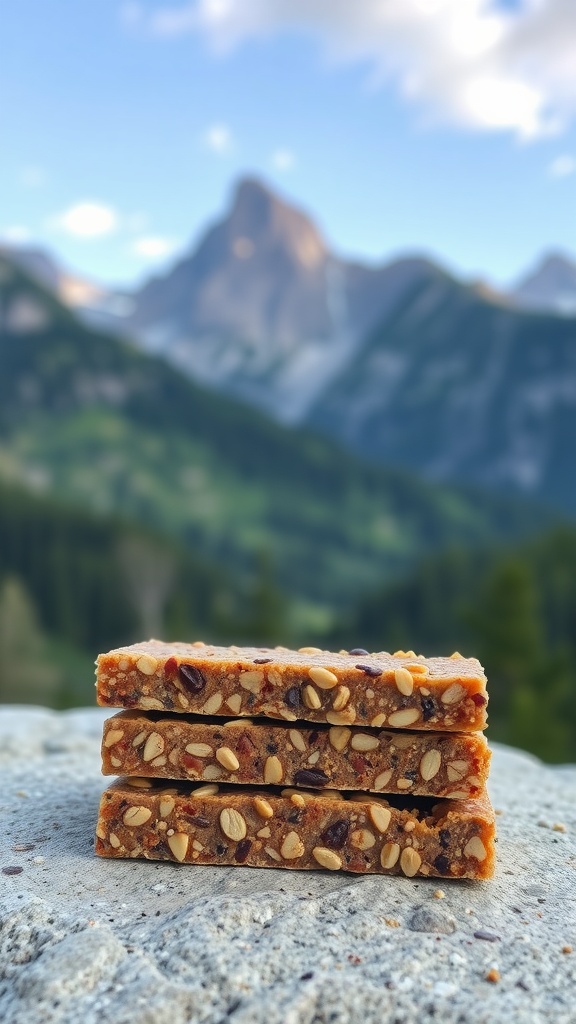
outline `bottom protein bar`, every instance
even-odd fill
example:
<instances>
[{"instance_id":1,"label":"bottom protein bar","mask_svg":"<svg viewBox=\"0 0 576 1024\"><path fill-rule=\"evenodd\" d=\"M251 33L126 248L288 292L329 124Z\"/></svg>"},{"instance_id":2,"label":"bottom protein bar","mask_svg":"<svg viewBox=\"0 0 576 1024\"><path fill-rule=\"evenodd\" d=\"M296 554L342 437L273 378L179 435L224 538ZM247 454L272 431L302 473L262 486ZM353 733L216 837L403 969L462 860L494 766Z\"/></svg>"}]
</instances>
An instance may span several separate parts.
<instances>
[{"instance_id":1,"label":"bottom protein bar","mask_svg":"<svg viewBox=\"0 0 576 1024\"><path fill-rule=\"evenodd\" d=\"M117 780L102 795L97 829L96 853L102 857L166 860L192 863L341 870L355 872L481 879L491 878L494 870L494 813L485 790L476 800L437 800L427 797L393 796L387 799L359 792L346 797L334 791L310 792L303 790L229 786L179 784L175 786L139 777Z\"/></svg>"}]
</instances>

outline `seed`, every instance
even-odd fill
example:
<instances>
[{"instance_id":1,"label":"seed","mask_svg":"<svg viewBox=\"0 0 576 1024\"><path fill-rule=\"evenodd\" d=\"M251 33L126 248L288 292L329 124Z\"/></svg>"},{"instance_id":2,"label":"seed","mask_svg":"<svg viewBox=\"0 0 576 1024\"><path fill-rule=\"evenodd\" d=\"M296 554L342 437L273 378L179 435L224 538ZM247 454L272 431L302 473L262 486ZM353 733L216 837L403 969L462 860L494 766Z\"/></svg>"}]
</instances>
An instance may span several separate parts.
<instances>
[{"instance_id":1,"label":"seed","mask_svg":"<svg viewBox=\"0 0 576 1024\"><path fill-rule=\"evenodd\" d=\"M399 651L394 652L393 657L405 658L407 656L405 651L401 650L397 650Z\"/></svg>"},{"instance_id":2,"label":"seed","mask_svg":"<svg viewBox=\"0 0 576 1024\"><path fill-rule=\"evenodd\" d=\"M219 818L221 828L224 834L232 840L237 842L245 838L247 832L246 823L242 815L235 808L224 808L221 812Z\"/></svg>"},{"instance_id":3,"label":"seed","mask_svg":"<svg viewBox=\"0 0 576 1024\"><path fill-rule=\"evenodd\" d=\"M369 832L367 828L359 828L354 831L350 837L350 841L357 850L370 850L376 841L375 837L373 836L372 832Z\"/></svg>"},{"instance_id":4,"label":"seed","mask_svg":"<svg viewBox=\"0 0 576 1024\"><path fill-rule=\"evenodd\" d=\"M287 721L292 722L297 720L298 716L295 714L285 709L279 709L278 713L279 713L281 717Z\"/></svg>"},{"instance_id":5,"label":"seed","mask_svg":"<svg viewBox=\"0 0 576 1024\"><path fill-rule=\"evenodd\" d=\"M124 735L124 730L117 730L113 729L113 730L108 731L104 739L104 746L108 748L114 745L121 740Z\"/></svg>"},{"instance_id":6,"label":"seed","mask_svg":"<svg viewBox=\"0 0 576 1024\"><path fill-rule=\"evenodd\" d=\"M419 768L421 777L425 781L429 781L437 775L441 765L441 755L439 750L435 749L430 749L421 757Z\"/></svg>"},{"instance_id":7,"label":"seed","mask_svg":"<svg viewBox=\"0 0 576 1024\"><path fill-rule=\"evenodd\" d=\"M114 849L118 849L121 844L120 840L115 833L111 832L109 836L109 840L110 844Z\"/></svg>"},{"instance_id":8,"label":"seed","mask_svg":"<svg viewBox=\"0 0 576 1024\"><path fill-rule=\"evenodd\" d=\"M374 788L376 791L383 790L389 782L392 776L392 769L388 769L381 773L375 778L374 783Z\"/></svg>"},{"instance_id":9,"label":"seed","mask_svg":"<svg viewBox=\"0 0 576 1024\"><path fill-rule=\"evenodd\" d=\"M417 873L422 863L421 858L417 851L411 847L407 847L403 849L400 859L400 866L405 875L412 877Z\"/></svg>"},{"instance_id":10,"label":"seed","mask_svg":"<svg viewBox=\"0 0 576 1024\"><path fill-rule=\"evenodd\" d=\"M450 705L458 703L465 694L464 688L458 683L454 683L443 692L440 699L443 704Z\"/></svg>"},{"instance_id":11,"label":"seed","mask_svg":"<svg viewBox=\"0 0 576 1024\"><path fill-rule=\"evenodd\" d=\"M213 781L221 778L222 774L221 768L217 765L207 765L203 770L202 774L202 778L208 781Z\"/></svg>"},{"instance_id":12,"label":"seed","mask_svg":"<svg viewBox=\"0 0 576 1024\"><path fill-rule=\"evenodd\" d=\"M324 790L323 795L324 799L333 800L339 800L344 799L342 794L340 791L332 789Z\"/></svg>"},{"instance_id":13,"label":"seed","mask_svg":"<svg viewBox=\"0 0 576 1024\"><path fill-rule=\"evenodd\" d=\"M182 833L175 833L167 838L168 845L178 862L183 862L187 852L189 835Z\"/></svg>"},{"instance_id":14,"label":"seed","mask_svg":"<svg viewBox=\"0 0 576 1024\"><path fill-rule=\"evenodd\" d=\"M332 672L325 668L319 667L315 667L308 670L308 674L314 683L322 689L331 689L339 684L338 677Z\"/></svg>"},{"instance_id":15,"label":"seed","mask_svg":"<svg viewBox=\"0 0 576 1024\"><path fill-rule=\"evenodd\" d=\"M276 851L268 846L264 848L266 853L275 861L279 861L282 859Z\"/></svg>"},{"instance_id":16,"label":"seed","mask_svg":"<svg viewBox=\"0 0 576 1024\"><path fill-rule=\"evenodd\" d=\"M314 687L310 685L306 685L303 690L303 699L306 706L307 707L312 710L318 710L321 706L321 701L319 696Z\"/></svg>"},{"instance_id":17,"label":"seed","mask_svg":"<svg viewBox=\"0 0 576 1024\"><path fill-rule=\"evenodd\" d=\"M356 711L352 706L348 705L341 712L329 711L326 714L326 721L333 725L349 725L353 724L356 718Z\"/></svg>"},{"instance_id":18,"label":"seed","mask_svg":"<svg viewBox=\"0 0 576 1024\"><path fill-rule=\"evenodd\" d=\"M223 701L222 693L218 692L209 697L201 709L204 714L213 714L217 713L221 706Z\"/></svg>"},{"instance_id":19,"label":"seed","mask_svg":"<svg viewBox=\"0 0 576 1024\"><path fill-rule=\"evenodd\" d=\"M414 785L414 781L409 778L399 778L397 781L397 788L401 790L405 790L409 789Z\"/></svg>"},{"instance_id":20,"label":"seed","mask_svg":"<svg viewBox=\"0 0 576 1024\"><path fill-rule=\"evenodd\" d=\"M345 748L352 734L349 728L335 726L329 730L329 739L331 744L334 749L340 752Z\"/></svg>"},{"instance_id":21,"label":"seed","mask_svg":"<svg viewBox=\"0 0 576 1024\"><path fill-rule=\"evenodd\" d=\"M130 786L134 788L146 789L151 788L153 784L151 780L146 778L134 777L126 779L126 783Z\"/></svg>"},{"instance_id":22,"label":"seed","mask_svg":"<svg viewBox=\"0 0 576 1024\"><path fill-rule=\"evenodd\" d=\"M273 816L274 812L272 807L267 800L262 797L258 796L254 798L254 807L259 816L265 819L271 818Z\"/></svg>"},{"instance_id":23,"label":"seed","mask_svg":"<svg viewBox=\"0 0 576 1024\"><path fill-rule=\"evenodd\" d=\"M464 849L464 856L473 857L482 862L487 856L487 852L482 841L478 836L474 836L469 840Z\"/></svg>"},{"instance_id":24,"label":"seed","mask_svg":"<svg viewBox=\"0 0 576 1024\"><path fill-rule=\"evenodd\" d=\"M391 818L391 811L387 808L381 805L372 803L369 808L369 816L376 829L382 834L384 834L388 828Z\"/></svg>"},{"instance_id":25,"label":"seed","mask_svg":"<svg viewBox=\"0 0 576 1024\"><path fill-rule=\"evenodd\" d=\"M321 750L317 749L307 758L307 763L311 765L315 765L319 760L321 755Z\"/></svg>"},{"instance_id":26,"label":"seed","mask_svg":"<svg viewBox=\"0 0 576 1024\"><path fill-rule=\"evenodd\" d=\"M452 782L461 780L465 776L469 766L467 761L461 760L455 760L447 763L447 774L448 780Z\"/></svg>"},{"instance_id":27,"label":"seed","mask_svg":"<svg viewBox=\"0 0 576 1024\"><path fill-rule=\"evenodd\" d=\"M445 794L446 799L466 799L470 796L469 792L462 790L456 790Z\"/></svg>"},{"instance_id":28,"label":"seed","mask_svg":"<svg viewBox=\"0 0 576 1024\"><path fill-rule=\"evenodd\" d=\"M368 751L376 749L379 745L379 741L377 737L362 733L357 733L352 737L351 744L352 748L358 751Z\"/></svg>"},{"instance_id":29,"label":"seed","mask_svg":"<svg viewBox=\"0 0 576 1024\"><path fill-rule=\"evenodd\" d=\"M380 713L371 720L370 725L374 727L382 727L386 722L387 717L385 713Z\"/></svg>"},{"instance_id":30,"label":"seed","mask_svg":"<svg viewBox=\"0 0 576 1024\"><path fill-rule=\"evenodd\" d=\"M264 781L268 784L278 784L282 780L283 774L283 767L281 762L277 756L269 756L265 762L264 771Z\"/></svg>"},{"instance_id":31,"label":"seed","mask_svg":"<svg viewBox=\"0 0 576 1024\"><path fill-rule=\"evenodd\" d=\"M228 720L223 723L223 728L228 728L243 727L248 726L253 724L253 720L249 718L240 718L238 719Z\"/></svg>"},{"instance_id":32,"label":"seed","mask_svg":"<svg viewBox=\"0 0 576 1024\"><path fill-rule=\"evenodd\" d=\"M177 698L180 705L184 708L189 708L190 704L189 700L185 696L185 695L178 691Z\"/></svg>"},{"instance_id":33,"label":"seed","mask_svg":"<svg viewBox=\"0 0 576 1024\"><path fill-rule=\"evenodd\" d=\"M217 794L219 790L219 786L213 783L212 784L202 785L192 791L195 798L196 797L200 797L211 796Z\"/></svg>"},{"instance_id":34,"label":"seed","mask_svg":"<svg viewBox=\"0 0 576 1024\"><path fill-rule=\"evenodd\" d=\"M238 759L233 751L229 747L223 746L216 751L216 758L225 769L232 772L236 771L240 767Z\"/></svg>"},{"instance_id":35,"label":"seed","mask_svg":"<svg viewBox=\"0 0 576 1024\"><path fill-rule=\"evenodd\" d=\"M148 821L152 815L152 811L148 808L144 806L136 806L134 807L129 807L125 812L123 816L123 821L126 826L131 827L137 827Z\"/></svg>"},{"instance_id":36,"label":"seed","mask_svg":"<svg viewBox=\"0 0 576 1024\"><path fill-rule=\"evenodd\" d=\"M298 793L293 793L290 798L292 804L298 807L303 807L306 805L306 801L302 795Z\"/></svg>"},{"instance_id":37,"label":"seed","mask_svg":"<svg viewBox=\"0 0 576 1024\"><path fill-rule=\"evenodd\" d=\"M454 651L450 656L451 659L458 659L462 658L462 656L458 651Z\"/></svg>"},{"instance_id":38,"label":"seed","mask_svg":"<svg viewBox=\"0 0 576 1024\"><path fill-rule=\"evenodd\" d=\"M151 697L147 696L143 696L139 698L138 707L145 710L164 710L162 702L158 699Z\"/></svg>"},{"instance_id":39,"label":"seed","mask_svg":"<svg viewBox=\"0 0 576 1024\"><path fill-rule=\"evenodd\" d=\"M118 758L114 756L111 756L110 760L113 767L120 767L122 763L122 761Z\"/></svg>"},{"instance_id":40,"label":"seed","mask_svg":"<svg viewBox=\"0 0 576 1024\"><path fill-rule=\"evenodd\" d=\"M323 653L321 649L316 647L310 646L306 646L298 649L298 653L311 654L319 654Z\"/></svg>"},{"instance_id":41,"label":"seed","mask_svg":"<svg viewBox=\"0 0 576 1024\"><path fill-rule=\"evenodd\" d=\"M210 757L214 752L208 743L189 743L186 749L186 753L195 755L193 757Z\"/></svg>"},{"instance_id":42,"label":"seed","mask_svg":"<svg viewBox=\"0 0 576 1024\"><path fill-rule=\"evenodd\" d=\"M342 866L342 859L335 853L333 851L323 847L316 847L312 850L312 854L316 861L323 867L329 870L339 870Z\"/></svg>"},{"instance_id":43,"label":"seed","mask_svg":"<svg viewBox=\"0 0 576 1024\"><path fill-rule=\"evenodd\" d=\"M414 740L413 735L409 734L398 733L392 735L392 742L394 747L398 749L407 749L413 744Z\"/></svg>"},{"instance_id":44,"label":"seed","mask_svg":"<svg viewBox=\"0 0 576 1024\"><path fill-rule=\"evenodd\" d=\"M383 846L380 857L381 866L386 869L394 867L397 862L400 855L400 846L396 843L388 842Z\"/></svg>"},{"instance_id":45,"label":"seed","mask_svg":"<svg viewBox=\"0 0 576 1024\"><path fill-rule=\"evenodd\" d=\"M242 698L241 694L237 693L232 695L227 699L226 704L229 707L233 714L239 714L241 707Z\"/></svg>"},{"instance_id":46,"label":"seed","mask_svg":"<svg viewBox=\"0 0 576 1024\"><path fill-rule=\"evenodd\" d=\"M189 664L181 664L178 669L178 675L182 684L185 685L188 691L194 694L198 694L202 692L206 685L206 680L202 672L194 666Z\"/></svg>"},{"instance_id":47,"label":"seed","mask_svg":"<svg viewBox=\"0 0 576 1024\"><path fill-rule=\"evenodd\" d=\"M265 826L256 833L259 838L271 838L271 830L269 826Z\"/></svg>"},{"instance_id":48,"label":"seed","mask_svg":"<svg viewBox=\"0 0 576 1024\"><path fill-rule=\"evenodd\" d=\"M147 734L145 730L139 732L132 742L132 746L135 748L139 746L146 738Z\"/></svg>"},{"instance_id":49,"label":"seed","mask_svg":"<svg viewBox=\"0 0 576 1024\"><path fill-rule=\"evenodd\" d=\"M413 676L414 674L421 675L429 675L429 667L420 663L415 664L410 664L405 666L405 669L409 671Z\"/></svg>"},{"instance_id":50,"label":"seed","mask_svg":"<svg viewBox=\"0 0 576 1024\"><path fill-rule=\"evenodd\" d=\"M348 702L350 697L350 689L342 684L336 691L333 703L333 708L336 712L342 710Z\"/></svg>"},{"instance_id":51,"label":"seed","mask_svg":"<svg viewBox=\"0 0 576 1024\"><path fill-rule=\"evenodd\" d=\"M397 688L402 694L408 696L412 694L414 686L414 681L409 671L403 667L395 669L394 675Z\"/></svg>"},{"instance_id":52,"label":"seed","mask_svg":"<svg viewBox=\"0 0 576 1024\"><path fill-rule=\"evenodd\" d=\"M173 797L169 795L165 795L161 797L159 805L159 811L162 818L168 817L173 810L175 805L175 801Z\"/></svg>"},{"instance_id":53,"label":"seed","mask_svg":"<svg viewBox=\"0 0 576 1024\"><path fill-rule=\"evenodd\" d=\"M257 670L243 671L239 677L240 685L245 689L255 694L260 694L264 680L264 672Z\"/></svg>"},{"instance_id":54,"label":"seed","mask_svg":"<svg viewBox=\"0 0 576 1024\"><path fill-rule=\"evenodd\" d=\"M305 850L304 846L298 835L295 831L291 831L286 836L283 841L280 851L281 854L284 859L298 859L304 854Z\"/></svg>"},{"instance_id":55,"label":"seed","mask_svg":"<svg viewBox=\"0 0 576 1024\"><path fill-rule=\"evenodd\" d=\"M158 733L154 732L149 735L144 748L143 755L143 760L147 762L151 761L163 752L165 746L163 737Z\"/></svg>"},{"instance_id":56,"label":"seed","mask_svg":"<svg viewBox=\"0 0 576 1024\"><path fill-rule=\"evenodd\" d=\"M306 752L306 745L303 736L298 730L292 729L289 732L289 736L291 741L293 745L298 751L302 752Z\"/></svg>"},{"instance_id":57,"label":"seed","mask_svg":"<svg viewBox=\"0 0 576 1024\"><path fill-rule=\"evenodd\" d=\"M394 728L403 728L413 724L417 721L420 716L420 711L416 708L407 708L392 713L389 717L388 721L390 726Z\"/></svg>"},{"instance_id":58,"label":"seed","mask_svg":"<svg viewBox=\"0 0 576 1024\"><path fill-rule=\"evenodd\" d=\"M152 675L156 670L158 662L154 657L145 654L140 657L136 663L136 666L141 673L148 676Z\"/></svg>"},{"instance_id":59,"label":"seed","mask_svg":"<svg viewBox=\"0 0 576 1024\"><path fill-rule=\"evenodd\" d=\"M165 766L167 762L167 758L162 755L155 758L150 762L153 767L160 767ZM113 764L116 759L112 759ZM118 765L122 764L118 760Z\"/></svg>"}]
</instances>

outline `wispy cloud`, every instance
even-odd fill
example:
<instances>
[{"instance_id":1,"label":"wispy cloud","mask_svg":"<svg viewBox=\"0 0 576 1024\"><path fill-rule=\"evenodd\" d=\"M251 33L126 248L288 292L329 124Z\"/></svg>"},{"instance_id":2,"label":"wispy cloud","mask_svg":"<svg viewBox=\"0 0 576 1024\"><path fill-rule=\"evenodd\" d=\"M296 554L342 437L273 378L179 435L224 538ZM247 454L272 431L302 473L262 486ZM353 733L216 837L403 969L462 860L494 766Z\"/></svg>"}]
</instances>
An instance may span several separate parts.
<instances>
[{"instance_id":1,"label":"wispy cloud","mask_svg":"<svg viewBox=\"0 0 576 1024\"><path fill-rule=\"evenodd\" d=\"M289 148L278 148L271 154L271 163L278 171L289 171L295 166L296 160L295 154Z\"/></svg>"},{"instance_id":2,"label":"wispy cloud","mask_svg":"<svg viewBox=\"0 0 576 1024\"><path fill-rule=\"evenodd\" d=\"M64 211L49 219L49 226L56 228L73 237L90 240L110 235L117 231L119 223L118 215L112 207L99 202L91 201L86 201L73 204Z\"/></svg>"},{"instance_id":3,"label":"wispy cloud","mask_svg":"<svg viewBox=\"0 0 576 1024\"><path fill-rule=\"evenodd\" d=\"M147 30L159 36L173 36L193 32L202 33L216 50L225 51L250 38L294 31L317 37L330 57L338 61L355 61L371 67L374 80L380 85L392 80L402 96L426 110L432 117L477 130L508 131L525 140L561 132L576 114L576 3L572 0L529 0L513 5L496 4L493 0L335 0L198 0L179 4L159 3L146 17Z\"/></svg>"},{"instance_id":4,"label":"wispy cloud","mask_svg":"<svg viewBox=\"0 0 576 1024\"><path fill-rule=\"evenodd\" d=\"M135 240L132 246L132 250L134 254L143 258L151 260L159 259L170 255L175 252L180 243L176 239L167 237L157 236L144 236Z\"/></svg>"},{"instance_id":5,"label":"wispy cloud","mask_svg":"<svg viewBox=\"0 0 576 1024\"><path fill-rule=\"evenodd\" d=\"M216 154L223 156L228 154L232 151L234 143L232 133L229 127L223 123L215 123L208 127L203 136L203 141L206 147Z\"/></svg>"},{"instance_id":6,"label":"wispy cloud","mask_svg":"<svg viewBox=\"0 0 576 1024\"><path fill-rule=\"evenodd\" d=\"M548 173L553 178L562 178L567 177L575 173L576 169L576 158L570 155L565 154L557 157L548 165Z\"/></svg>"}]
</instances>

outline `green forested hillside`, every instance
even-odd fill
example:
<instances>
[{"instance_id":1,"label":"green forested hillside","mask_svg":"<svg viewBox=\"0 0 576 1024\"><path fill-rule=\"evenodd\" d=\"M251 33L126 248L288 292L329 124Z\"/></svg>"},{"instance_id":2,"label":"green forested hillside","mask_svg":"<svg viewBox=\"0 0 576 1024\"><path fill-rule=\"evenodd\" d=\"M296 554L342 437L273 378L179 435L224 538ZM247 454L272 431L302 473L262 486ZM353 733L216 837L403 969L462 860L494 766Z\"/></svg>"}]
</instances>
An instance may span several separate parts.
<instances>
[{"instance_id":1,"label":"green forested hillside","mask_svg":"<svg viewBox=\"0 0 576 1024\"><path fill-rule=\"evenodd\" d=\"M332 608L346 605L356 596L405 569L423 555L454 542L470 545L522 535L551 520L546 512L522 502L424 483L401 471L368 466L322 438L274 425L252 410L197 387L160 360L145 356L124 342L83 327L4 258L0 263L0 478L103 512L121 514L178 539L241 578L250 578L256 560L266 558L280 587L298 599L310 625L321 625ZM310 621L310 609L322 612Z\"/></svg>"},{"instance_id":2,"label":"green forested hillside","mask_svg":"<svg viewBox=\"0 0 576 1024\"><path fill-rule=\"evenodd\" d=\"M330 639L336 644L362 646L375 650L413 649L429 654L443 654L458 648L463 654L478 656L486 667L490 692L490 732L494 737L534 751L550 761L576 760L576 529L565 527L514 548L481 552L453 551L426 561L412 576L364 599Z\"/></svg>"}]
</instances>

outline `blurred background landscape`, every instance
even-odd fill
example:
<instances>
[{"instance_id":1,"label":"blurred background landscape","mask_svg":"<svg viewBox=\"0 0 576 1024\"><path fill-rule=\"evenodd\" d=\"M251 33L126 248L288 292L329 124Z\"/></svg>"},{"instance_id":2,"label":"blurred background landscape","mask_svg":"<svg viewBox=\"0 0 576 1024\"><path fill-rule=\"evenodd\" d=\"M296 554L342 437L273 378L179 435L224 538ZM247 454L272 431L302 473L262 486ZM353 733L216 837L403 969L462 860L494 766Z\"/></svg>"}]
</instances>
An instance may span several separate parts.
<instances>
[{"instance_id":1,"label":"blurred background landscape","mask_svg":"<svg viewBox=\"0 0 576 1024\"><path fill-rule=\"evenodd\" d=\"M536 3L363 2L335 12L330 5L229 0L79 5L53 2L49 41L41 0L24 0L5 15L2 70L4 154L0 214L0 700L63 707L93 702L93 660L99 651L147 637L244 643L350 647L478 656L486 667L491 691L490 734L553 761L576 760L576 279L575 182L576 13L553 1Z\"/></svg>"}]
</instances>

